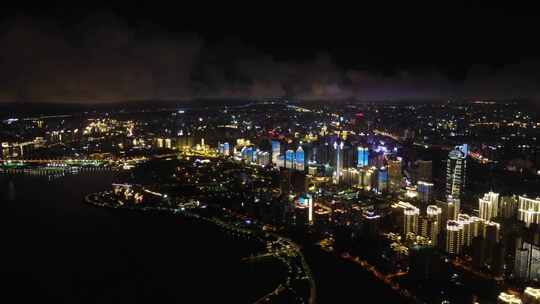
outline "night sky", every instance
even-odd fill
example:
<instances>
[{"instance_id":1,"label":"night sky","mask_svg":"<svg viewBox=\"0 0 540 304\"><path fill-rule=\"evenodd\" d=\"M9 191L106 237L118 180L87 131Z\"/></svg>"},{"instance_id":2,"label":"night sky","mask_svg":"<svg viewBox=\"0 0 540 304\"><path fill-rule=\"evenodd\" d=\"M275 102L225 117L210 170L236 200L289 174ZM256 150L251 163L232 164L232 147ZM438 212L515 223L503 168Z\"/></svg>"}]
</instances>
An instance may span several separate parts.
<instances>
[{"instance_id":1,"label":"night sky","mask_svg":"<svg viewBox=\"0 0 540 304\"><path fill-rule=\"evenodd\" d=\"M90 103L138 100L184 100L196 98L251 98L282 97L314 100L404 100L493 99L524 98L538 102L540 95L540 49L537 42L537 16L528 14L527 10L441 7L429 13L413 9L408 10L362 7L351 8L309 7L290 7L283 4L254 3L249 12L235 7L224 8L210 4L205 9L194 12L181 7L165 7L152 3L145 6L123 5L95 8L62 8L40 7L8 8L0 12L0 102L73 102Z\"/></svg>"}]
</instances>

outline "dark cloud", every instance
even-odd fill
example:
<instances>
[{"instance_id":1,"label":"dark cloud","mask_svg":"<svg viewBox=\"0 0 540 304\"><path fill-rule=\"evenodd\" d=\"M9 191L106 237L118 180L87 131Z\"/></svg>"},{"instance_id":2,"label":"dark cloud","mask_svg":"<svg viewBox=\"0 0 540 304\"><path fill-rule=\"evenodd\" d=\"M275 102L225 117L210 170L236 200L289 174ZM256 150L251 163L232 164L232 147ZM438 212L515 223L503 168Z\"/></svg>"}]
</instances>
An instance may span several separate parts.
<instances>
[{"instance_id":1,"label":"dark cloud","mask_svg":"<svg viewBox=\"0 0 540 304\"><path fill-rule=\"evenodd\" d=\"M197 35L169 33L159 28L134 28L112 14L100 14L80 21L77 25L66 28L53 22L21 17L3 23L0 29L0 101L24 100L29 101L82 102L86 103L157 99L164 100L176 100L203 97L220 98L257 97L288 97L304 99L348 99L371 100L473 98L539 98L537 83L540 78L540 63L526 62L495 69L479 65L472 68L464 81L452 81L443 73L434 68L414 69L400 69L390 74L371 70L350 69L338 64L325 52L303 60L277 59L241 42L226 39L220 43L209 43Z\"/></svg>"}]
</instances>

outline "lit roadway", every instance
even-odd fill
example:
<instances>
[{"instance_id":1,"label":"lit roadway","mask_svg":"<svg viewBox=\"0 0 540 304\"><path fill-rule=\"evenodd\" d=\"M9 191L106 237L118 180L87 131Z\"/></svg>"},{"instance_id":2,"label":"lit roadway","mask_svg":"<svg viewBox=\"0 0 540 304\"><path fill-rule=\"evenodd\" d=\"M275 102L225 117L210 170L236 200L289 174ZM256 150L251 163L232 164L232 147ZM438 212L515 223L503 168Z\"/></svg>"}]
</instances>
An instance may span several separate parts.
<instances>
[{"instance_id":1,"label":"lit roadway","mask_svg":"<svg viewBox=\"0 0 540 304\"><path fill-rule=\"evenodd\" d=\"M154 207L135 205L126 205L117 200L112 200L111 192L104 192L90 194L85 197L86 202L100 207L119 208L135 210L152 211L152 210L167 211L187 216L211 223L229 231L235 234L259 238L261 242L265 242L268 252L257 256L244 258L244 260L253 260L265 257L273 257L279 259L287 268L288 274L285 282L281 284L274 290L257 301L256 303L263 303L271 300L271 298L278 295L284 291L289 290L294 294L297 292L292 288L293 280L299 281L308 280L310 285L310 292L308 303L314 304L316 300L316 289L314 280L309 267L298 245L291 240L270 232L262 231L262 226L252 224L253 229L241 227L237 224L245 222L246 217L234 213L224 208L220 209L236 221L230 222L213 217L205 217L198 214L186 211L189 209L196 209L200 207L195 204L183 204L182 208L160 207ZM300 258L300 266L295 262L295 258ZM297 299L302 300L299 295Z\"/></svg>"}]
</instances>

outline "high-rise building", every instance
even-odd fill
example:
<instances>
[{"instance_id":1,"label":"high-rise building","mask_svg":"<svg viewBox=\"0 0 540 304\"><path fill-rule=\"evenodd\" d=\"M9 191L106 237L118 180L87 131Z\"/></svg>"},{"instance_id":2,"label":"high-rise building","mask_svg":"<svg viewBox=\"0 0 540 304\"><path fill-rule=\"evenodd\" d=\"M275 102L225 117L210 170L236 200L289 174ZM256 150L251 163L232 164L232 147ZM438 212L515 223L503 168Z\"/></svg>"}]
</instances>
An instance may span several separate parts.
<instances>
[{"instance_id":1,"label":"high-rise building","mask_svg":"<svg viewBox=\"0 0 540 304\"><path fill-rule=\"evenodd\" d=\"M466 214L458 214L457 221L460 225L462 229L463 233L462 234L462 246L466 246L469 247L471 244L473 237L473 232L472 230L470 216Z\"/></svg>"},{"instance_id":2,"label":"high-rise building","mask_svg":"<svg viewBox=\"0 0 540 304\"><path fill-rule=\"evenodd\" d=\"M343 163L343 151L344 143L335 141L333 145L334 151L333 150L335 162L333 177L333 181L336 185L337 184L339 183L342 175Z\"/></svg>"},{"instance_id":3,"label":"high-rise building","mask_svg":"<svg viewBox=\"0 0 540 304\"><path fill-rule=\"evenodd\" d=\"M519 196L518 201L518 219L524 223L528 227L533 223L540 224L540 198L533 199L525 196Z\"/></svg>"},{"instance_id":4,"label":"high-rise building","mask_svg":"<svg viewBox=\"0 0 540 304\"><path fill-rule=\"evenodd\" d=\"M426 214L431 218L435 218L436 220L440 222L442 218L441 219L442 214L442 210L439 206L433 205L428 205L426 209Z\"/></svg>"},{"instance_id":5,"label":"high-rise building","mask_svg":"<svg viewBox=\"0 0 540 304\"><path fill-rule=\"evenodd\" d=\"M220 143L218 146L219 153L225 156L229 156L231 154L230 151L230 146L228 142L223 142L225 143Z\"/></svg>"},{"instance_id":6,"label":"high-rise building","mask_svg":"<svg viewBox=\"0 0 540 304\"><path fill-rule=\"evenodd\" d=\"M389 186L389 190L392 192L397 192L401 189L402 175L402 159L399 157L395 158L390 158L387 160L388 166Z\"/></svg>"},{"instance_id":7,"label":"high-rise building","mask_svg":"<svg viewBox=\"0 0 540 304\"><path fill-rule=\"evenodd\" d=\"M437 217L429 216L430 215L426 215L424 216L420 216L419 219L419 232L420 236L430 240L430 244L433 246L437 246L437 242L439 233L439 222L437 221Z\"/></svg>"},{"instance_id":8,"label":"high-rise building","mask_svg":"<svg viewBox=\"0 0 540 304\"><path fill-rule=\"evenodd\" d=\"M540 304L540 289L536 288L528 287L526 287L524 291L523 298L523 303L526 304Z\"/></svg>"},{"instance_id":9,"label":"high-rise building","mask_svg":"<svg viewBox=\"0 0 540 304\"><path fill-rule=\"evenodd\" d=\"M455 207L453 203L438 200L437 199L436 204L441 210L441 223L445 224L449 220L455 220L456 218L455 216L454 218L455 211Z\"/></svg>"},{"instance_id":10,"label":"high-rise building","mask_svg":"<svg viewBox=\"0 0 540 304\"><path fill-rule=\"evenodd\" d=\"M257 154L257 163L262 166L266 166L270 164L270 153L266 151L259 151Z\"/></svg>"},{"instance_id":11,"label":"high-rise building","mask_svg":"<svg viewBox=\"0 0 540 304\"><path fill-rule=\"evenodd\" d=\"M437 229L437 234L440 233L442 226L441 226L443 222L442 219L442 209L439 207L435 205L428 205L426 209L426 213L428 217L436 221L438 230Z\"/></svg>"},{"instance_id":12,"label":"high-rise building","mask_svg":"<svg viewBox=\"0 0 540 304\"><path fill-rule=\"evenodd\" d=\"M364 167L359 169L360 188L366 191L370 191L373 189L375 173L375 169L371 167Z\"/></svg>"},{"instance_id":13,"label":"high-rise building","mask_svg":"<svg viewBox=\"0 0 540 304\"><path fill-rule=\"evenodd\" d=\"M522 303L521 299L517 296L516 295L504 292L501 292L498 297L497 300L497 304L522 304Z\"/></svg>"},{"instance_id":14,"label":"high-rise building","mask_svg":"<svg viewBox=\"0 0 540 304\"><path fill-rule=\"evenodd\" d=\"M522 246L517 248L515 254L514 274L517 279L524 281L536 281L540 280L540 247L534 244L526 242L523 242Z\"/></svg>"},{"instance_id":15,"label":"high-rise building","mask_svg":"<svg viewBox=\"0 0 540 304\"><path fill-rule=\"evenodd\" d=\"M411 206L412 207L405 208L403 212L404 212L404 227L403 229L404 235L408 235L410 233L418 234L418 225L419 215L420 213L418 208Z\"/></svg>"},{"instance_id":16,"label":"high-rise building","mask_svg":"<svg viewBox=\"0 0 540 304\"><path fill-rule=\"evenodd\" d=\"M457 219L458 214L461 212L461 208L460 199L452 196L448 196L447 199L448 204L453 204L454 208L453 207L454 212L453 219Z\"/></svg>"},{"instance_id":17,"label":"high-rise building","mask_svg":"<svg viewBox=\"0 0 540 304\"><path fill-rule=\"evenodd\" d=\"M453 150L449 152L447 163L446 190L446 194L458 199L461 199L464 192L465 187L466 175L466 165L467 153L463 152L467 150L462 146L458 146Z\"/></svg>"},{"instance_id":18,"label":"high-rise building","mask_svg":"<svg viewBox=\"0 0 540 304\"><path fill-rule=\"evenodd\" d=\"M295 153L293 150L289 149L285 151L285 168L292 169L295 167Z\"/></svg>"},{"instance_id":19,"label":"high-rise building","mask_svg":"<svg viewBox=\"0 0 540 304\"><path fill-rule=\"evenodd\" d=\"M499 199L499 193L489 192L485 194L484 193L484 197L479 199L479 208L480 218L485 219L483 220L489 221L493 218L497 217L498 213Z\"/></svg>"},{"instance_id":20,"label":"high-rise building","mask_svg":"<svg viewBox=\"0 0 540 304\"><path fill-rule=\"evenodd\" d=\"M313 203L313 199L311 195L307 194L301 194L296 201L296 208L301 210L301 213L307 213L306 219L308 223L312 223L313 221L313 207L314 209Z\"/></svg>"},{"instance_id":21,"label":"high-rise building","mask_svg":"<svg viewBox=\"0 0 540 304\"><path fill-rule=\"evenodd\" d=\"M460 254L462 249L463 241L463 228L458 221L452 220L447 221L446 238L446 252L453 254Z\"/></svg>"},{"instance_id":22,"label":"high-rise building","mask_svg":"<svg viewBox=\"0 0 540 304\"><path fill-rule=\"evenodd\" d=\"M360 187L360 178L359 171L355 168L347 168L342 171L343 175L342 176L342 184L347 185L350 187Z\"/></svg>"},{"instance_id":23,"label":"high-rise building","mask_svg":"<svg viewBox=\"0 0 540 304\"><path fill-rule=\"evenodd\" d=\"M493 244L499 242L500 234L500 224L499 224L495 222L485 222L484 225L483 229L484 233L484 237L488 242Z\"/></svg>"},{"instance_id":24,"label":"high-rise building","mask_svg":"<svg viewBox=\"0 0 540 304\"><path fill-rule=\"evenodd\" d=\"M342 153L343 159L342 161L343 169L351 168L355 168L357 167L356 162L356 158L355 151L349 142L344 142L343 148L342 149Z\"/></svg>"},{"instance_id":25,"label":"high-rise building","mask_svg":"<svg viewBox=\"0 0 540 304\"><path fill-rule=\"evenodd\" d=\"M253 161L254 157L254 148L251 146L244 146L241 150L242 159L247 162L250 163Z\"/></svg>"},{"instance_id":26,"label":"high-rise building","mask_svg":"<svg viewBox=\"0 0 540 304\"><path fill-rule=\"evenodd\" d=\"M480 236L485 237L485 231L487 222L480 218L475 216L470 216L472 217L469 217L470 228L471 238L473 238L477 236Z\"/></svg>"},{"instance_id":27,"label":"high-rise building","mask_svg":"<svg viewBox=\"0 0 540 304\"><path fill-rule=\"evenodd\" d=\"M295 168L300 171L304 171L305 169L305 158L304 151L301 146L299 146L296 151L295 158Z\"/></svg>"},{"instance_id":28,"label":"high-rise building","mask_svg":"<svg viewBox=\"0 0 540 304\"><path fill-rule=\"evenodd\" d=\"M503 217L504 218L512 218L516 215L518 207L518 200L517 196L513 195L514 196L502 196L499 202L499 206L498 210L499 216Z\"/></svg>"},{"instance_id":29,"label":"high-rise building","mask_svg":"<svg viewBox=\"0 0 540 304\"><path fill-rule=\"evenodd\" d=\"M421 202L426 203L431 202L433 199L433 190L434 184L429 182L422 181L418 181L417 186L417 190L418 196Z\"/></svg>"},{"instance_id":30,"label":"high-rise building","mask_svg":"<svg viewBox=\"0 0 540 304\"><path fill-rule=\"evenodd\" d=\"M377 178L377 189L379 193L386 192L388 189L388 172L385 167L381 167L377 172L378 173Z\"/></svg>"},{"instance_id":31,"label":"high-rise building","mask_svg":"<svg viewBox=\"0 0 540 304\"><path fill-rule=\"evenodd\" d=\"M172 149L172 140L170 138L166 138L164 141L164 144L165 148L170 149Z\"/></svg>"},{"instance_id":32,"label":"high-rise building","mask_svg":"<svg viewBox=\"0 0 540 304\"><path fill-rule=\"evenodd\" d=\"M271 142L272 150L272 163L277 164L279 159L280 152L281 147L280 142L276 140L272 140Z\"/></svg>"},{"instance_id":33,"label":"high-rise building","mask_svg":"<svg viewBox=\"0 0 540 304\"><path fill-rule=\"evenodd\" d=\"M367 147L357 147L357 166L360 167L364 167L369 165L369 151Z\"/></svg>"},{"instance_id":34,"label":"high-rise building","mask_svg":"<svg viewBox=\"0 0 540 304\"><path fill-rule=\"evenodd\" d=\"M522 281L528 280L529 275L528 271L529 263L529 252L528 248L519 247L516 250L514 258L514 275L517 279L524 280Z\"/></svg>"},{"instance_id":35,"label":"high-rise building","mask_svg":"<svg viewBox=\"0 0 540 304\"><path fill-rule=\"evenodd\" d=\"M430 160L417 160L416 163L416 181L432 182L432 161Z\"/></svg>"}]
</instances>

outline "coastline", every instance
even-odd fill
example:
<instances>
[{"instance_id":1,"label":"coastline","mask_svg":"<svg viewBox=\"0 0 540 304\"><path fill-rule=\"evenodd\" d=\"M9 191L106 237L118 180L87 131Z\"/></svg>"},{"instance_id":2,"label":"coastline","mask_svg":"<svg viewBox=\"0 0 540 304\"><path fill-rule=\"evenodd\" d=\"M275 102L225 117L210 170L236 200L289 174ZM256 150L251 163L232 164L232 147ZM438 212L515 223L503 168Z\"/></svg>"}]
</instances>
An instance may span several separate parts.
<instances>
[{"instance_id":1,"label":"coastline","mask_svg":"<svg viewBox=\"0 0 540 304\"><path fill-rule=\"evenodd\" d=\"M84 196L84 202L93 206L118 210L126 210L144 212L164 212L185 217L214 225L234 233L242 234L249 237L255 236L263 245L276 239L275 243L283 244L287 249L280 249L290 254L289 250L292 248L295 256L300 258L302 271L308 279L310 287L308 303L312 304L316 303L316 284L308 264L298 245L290 239L278 235L270 232L244 228L243 227L231 226L235 223L228 223L215 217L209 218L186 210L167 208L169 207L136 207L128 205L121 205L113 204L97 200L97 196L102 193L92 193ZM283 284L279 284L274 290L263 296L254 303L259 303L263 301L268 301L274 296L278 296ZM268 250L260 256L270 255L276 255L276 252ZM282 258L278 259L287 266L287 261Z\"/></svg>"}]
</instances>

